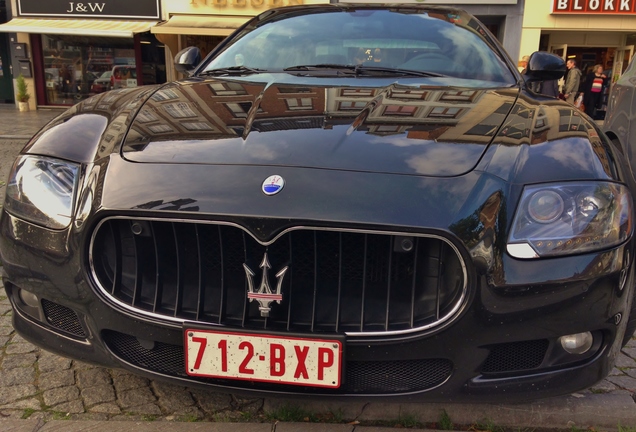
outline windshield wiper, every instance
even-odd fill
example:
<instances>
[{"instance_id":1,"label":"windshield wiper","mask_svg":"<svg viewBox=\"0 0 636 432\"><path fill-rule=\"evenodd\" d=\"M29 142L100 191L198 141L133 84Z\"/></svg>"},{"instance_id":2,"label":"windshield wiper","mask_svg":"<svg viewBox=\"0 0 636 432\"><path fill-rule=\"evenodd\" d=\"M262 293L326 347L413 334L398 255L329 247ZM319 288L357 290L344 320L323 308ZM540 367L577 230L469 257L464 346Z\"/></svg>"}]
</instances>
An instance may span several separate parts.
<instances>
[{"instance_id":1,"label":"windshield wiper","mask_svg":"<svg viewBox=\"0 0 636 432\"><path fill-rule=\"evenodd\" d=\"M400 75L408 75L426 77L446 77L448 76L440 73L423 71L419 71L407 69L394 68L374 66L359 65L356 69L356 74L363 74L368 72L375 73L389 74Z\"/></svg>"},{"instance_id":2,"label":"windshield wiper","mask_svg":"<svg viewBox=\"0 0 636 432\"><path fill-rule=\"evenodd\" d=\"M241 75L248 74L265 72L265 70L261 69L244 66L231 66L231 67L212 69L204 71L198 74L201 76L232 75Z\"/></svg>"},{"instance_id":3,"label":"windshield wiper","mask_svg":"<svg viewBox=\"0 0 636 432\"><path fill-rule=\"evenodd\" d=\"M445 77L448 75L432 72L420 71L404 69L384 67L360 65L328 64L315 64L313 65L299 65L286 68L282 70L289 72L294 71L310 71L324 69L335 69L342 70L358 75L386 74L399 75L406 75L426 77Z\"/></svg>"},{"instance_id":4,"label":"windshield wiper","mask_svg":"<svg viewBox=\"0 0 636 432\"><path fill-rule=\"evenodd\" d=\"M359 66L355 65L334 64L326 63L324 64L298 65L289 67L283 69L283 71L307 71L325 69L337 69L354 70Z\"/></svg>"}]
</instances>

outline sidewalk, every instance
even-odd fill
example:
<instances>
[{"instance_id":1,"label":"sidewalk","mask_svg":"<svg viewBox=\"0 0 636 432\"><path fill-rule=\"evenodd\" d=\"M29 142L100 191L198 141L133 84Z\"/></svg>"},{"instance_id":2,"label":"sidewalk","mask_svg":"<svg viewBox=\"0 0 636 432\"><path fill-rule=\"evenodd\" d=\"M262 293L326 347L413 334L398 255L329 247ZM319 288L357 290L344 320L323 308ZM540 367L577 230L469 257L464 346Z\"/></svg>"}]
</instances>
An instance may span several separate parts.
<instances>
[{"instance_id":1,"label":"sidewalk","mask_svg":"<svg viewBox=\"0 0 636 432\"><path fill-rule=\"evenodd\" d=\"M63 112L63 109L44 109L35 111L23 112L19 112L15 106L11 104L0 104L0 139L22 139L27 140L45 124L50 120Z\"/></svg>"},{"instance_id":2,"label":"sidewalk","mask_svg":"<svg viewBox=\"0 0 636 432\"><path fill-rule=\"evenodd\" d=\"M541 428L573 431L594 428L597 432L615 430L620 425L630 432L636 432L636 338L632 340L621 353L616 366L608 378L589 389L572 395L516 405L462 404L404 404L294 400L267 398L249 399L197 389L175 386L143 378L121 370L105 369L57 356L41 350L15 334L11 325L11 307L0 285L0 431L71 431L102 430L134 432L156 431L269 432L386 432L399 430L391 426L441 427L439 421L445 413L450 422L465 429L499 431L504 427L518 432ZM23 144L48 121L63 111L59 110L43 110L20 113L12 105L0 105L0 149L12 149L1 157L9 166ZM305 423L303 418L311 416L330 423ZM0 194L4 194L4 185L0 182Z\"/></svg>"}]
</instances>

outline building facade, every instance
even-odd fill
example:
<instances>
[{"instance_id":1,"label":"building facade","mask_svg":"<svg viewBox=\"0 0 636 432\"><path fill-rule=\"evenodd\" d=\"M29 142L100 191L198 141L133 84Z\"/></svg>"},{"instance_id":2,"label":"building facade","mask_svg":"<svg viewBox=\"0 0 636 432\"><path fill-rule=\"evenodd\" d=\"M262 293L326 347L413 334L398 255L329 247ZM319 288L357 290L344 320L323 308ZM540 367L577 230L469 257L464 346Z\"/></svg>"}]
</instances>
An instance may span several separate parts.
<instances>
[{"instance_id":1,"label":"building facade","mask_svg":"<svg viewBox=\"0 0 636 432\"><path fill-rule=\"evenodd\" d=\"M502 44L505 49L513 60L520 58L521 31L523 20L524 9L529 0L429 0L423 2L416 0L402 0L395 3L424 3L427 5L441 5L455 7L465 10L480 20ZM391 3L390 1L376 0L343 0L343 2L350 3Z\"/></svg>"},{"instance_id":2,"label":"building facade","mask_svg":"<svg viewBox=\"0 0 636 432\"><path fill-rule=\"evenodd\" d=\"M9 38L8 34L0 33L0 103L9 103L13 102L14 96L13 92L11 66ZM0 24L5 23L8 19L8 15L9 13L6 0L0 0Z\"/></svg>"},{"instance_id":3,"label":"building facade","mask_svg":"<svg viewBox=\"0 0 636 432\"><path fill-rule=\"evenodd\" d=\"M613 83L623 73L632 57L636 43L636 0L535 0L526 3L523 21L521 47L522 54L529 54L537 50L550 51L566 59L574 59L584 75L592 69L594 65L601 64Z\"/></svg>"},{"instance_id":4,"label":"building facade","mask_svg":"<svg viewBox=\"0 0 636 432\"><path fill-rule=\"evenodd\" d=\"M196 46L201 50L202 56L205 56L226 37L232 33L249 19L271 8L277 7L308 4L319 4L328 3L328 0L163 0L163 17L164 21L151 29L152 34L166 46L166 63L168 67L168 80L174 80L180 78L172 66L174 56L182 49L189 46Z\"/></svg>"},{"instance_id":5,"label":"building facade","mask_svg":"<svg viewBox=\"0 0 636 432\"><path fill-rule=\"evenodd\" d=\"M11 0L12 20L0 25L0 33L9 35L14 78L21 74L26 78L31 94L30 104L33 109L37 106L69 106L90 96L112 88L166 82L165 56L162 44L156 40L149 30L161 20L161 0L104 0L93 3L71 2L63 0Z\"/></svg>"},{"instance_id":6,"label":"building facade","mask_svg":"<svg viewBox=\"0 0 636 432\"><path fill-rule=\"evenodd\" d=\"M32 93L31 106L68 106L95 94L114 88L160 83L182 78L174 69L173 62L175 54L187 46L198 46L204 57L226 37L251 18L273 7L326 3L326 0L135 0L102 0L98 2L70 2L66 0L0 0L8 2L10 18L5 24L0 21L0 54L3 37L8 39L10 54L5 61L14 62L13 79L21 73L25 76ZM459 7L475 15L501 42L513 59L520 57L519 50L525 0L464 0L460 3L448 0L434 0L426 3ZM380 0L360 0L359 3L385 3ZM417 0L403 0L399 3L417 3ZM10 87L12 80L10 76L7 81Z\"/></svg>"}]
</instances>

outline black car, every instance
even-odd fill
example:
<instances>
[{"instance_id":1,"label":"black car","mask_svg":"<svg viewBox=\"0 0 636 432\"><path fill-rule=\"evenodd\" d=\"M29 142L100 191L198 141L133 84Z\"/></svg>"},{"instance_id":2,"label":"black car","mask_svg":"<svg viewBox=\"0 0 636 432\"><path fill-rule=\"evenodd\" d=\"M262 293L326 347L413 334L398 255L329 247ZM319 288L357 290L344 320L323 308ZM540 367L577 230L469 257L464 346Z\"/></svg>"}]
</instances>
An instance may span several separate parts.
<instances>
[{"instance_id":1,"label":"black car","mask_svg":"<svg viewBox=\"0 0 636 432\"><path fill-rule=\"evenodd\" d=\"M547 53L534 53L523 78L493 36L475 18L458 9L417 5L371 6L333 4L272 9L249 21L201 62L196 48L177 54L177 68L191 71L189 79L164 85L112 90L81 102L48 124L25 146L10 175L0 226L4 284L14 309L14 327L25 338L53 352L109 367L119 367L183 385L201 386L239 393L432 400L514 401L567 393L592 385L610 373L619 350L634 331L632 304L634 294L633 175L619 150L592 121L570 105L527 91L527 82L557 79L565 70L562 59Z\"/></svg>"}]
</instances>

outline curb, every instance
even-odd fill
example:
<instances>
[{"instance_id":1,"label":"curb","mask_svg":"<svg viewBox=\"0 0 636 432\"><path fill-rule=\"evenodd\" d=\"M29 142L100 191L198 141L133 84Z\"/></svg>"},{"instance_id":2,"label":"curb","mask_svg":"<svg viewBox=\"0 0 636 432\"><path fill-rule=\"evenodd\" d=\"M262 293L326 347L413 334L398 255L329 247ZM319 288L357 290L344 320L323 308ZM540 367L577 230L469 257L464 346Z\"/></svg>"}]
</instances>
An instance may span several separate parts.
<instances>
[{"instance_id":1,"label":"curb","mask_svg":"<svg viewBox=\"0 0 636 432\"><path fill-rule=\"evenodd\" d=\"M442 403L406 404L311 402L301 402L291 399L266 399L263 409L270 412L286 407L295 406L309 412L338 412L345 418L354 418L359 421L378 421L405 418L412 418L423 424L439 422L441 414L445 411L452 422L457 425L472 425L480 423L499 427L561 429L571 430L573 426L580 428L604 428L614 430L620 425L633 427L636 423L636 403L629 393L598 394L588 393L578 394L546 399L524 404L446 404Z\"/></svg>"}]
</instances>

